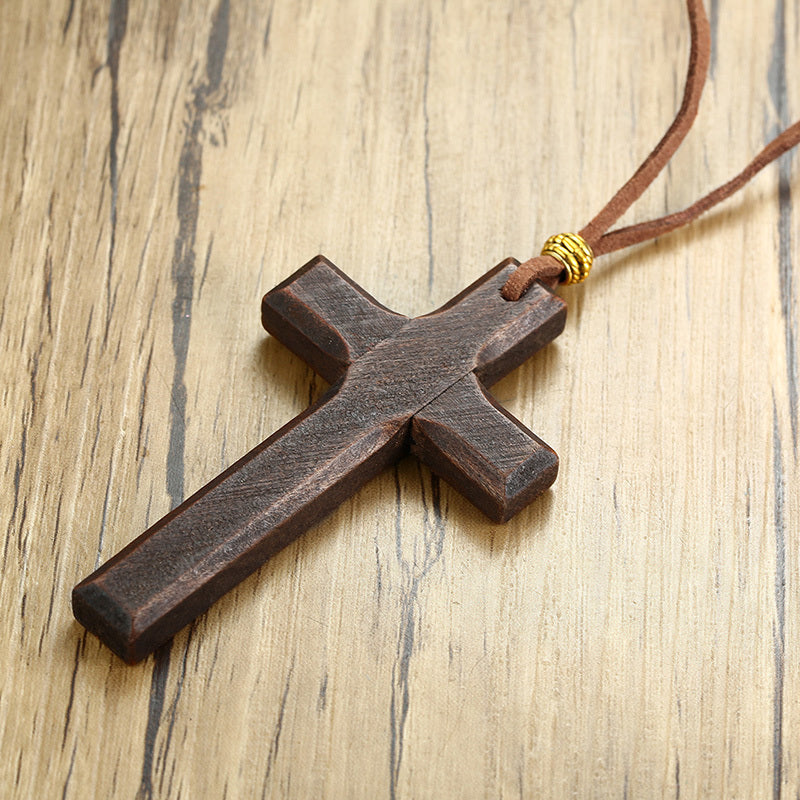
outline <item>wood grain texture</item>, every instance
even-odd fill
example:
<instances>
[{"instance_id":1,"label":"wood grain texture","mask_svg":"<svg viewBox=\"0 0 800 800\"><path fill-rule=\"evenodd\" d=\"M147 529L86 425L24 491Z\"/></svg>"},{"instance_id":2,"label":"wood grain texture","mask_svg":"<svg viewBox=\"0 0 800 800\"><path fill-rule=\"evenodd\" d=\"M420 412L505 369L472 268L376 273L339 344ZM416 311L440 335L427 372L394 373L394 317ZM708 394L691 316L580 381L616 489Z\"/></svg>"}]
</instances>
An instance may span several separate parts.
<instances>
[{"instance_id":1,"label":"wood grain texture","mask_svg":"<svg viewBox=\"0 0 800 800\"><path fill-rule=\"evenodd\" d=\"M493 525L414 459L403 460L234 590L154 657L128 668L71 620L69 590L85 574L324 392L324 382L259 326L259 298L315 253L323 252L388 307L413 317L440 305L504 256L528 257L553 232L578 228L595 213L662 135L679 101L689 37L681 3L632 0L586 3L273 2L233 3L21 2L0 3L0 314L2 602L0 668L0 788L8 797L456 797L795 797L800 789L800 582L798 462L798 155L788 156L707 220L645 247L599 260L588 283L562 291L571 311L563 336L492 389L499 402L559 452L562 466L553 489L505 525ZM793 2L709 3L715 46L710 82L693 132L664 176L625 221L678 209L738 171L776 130L800 116L798 6Z\"/></svg>"}]
</instances>

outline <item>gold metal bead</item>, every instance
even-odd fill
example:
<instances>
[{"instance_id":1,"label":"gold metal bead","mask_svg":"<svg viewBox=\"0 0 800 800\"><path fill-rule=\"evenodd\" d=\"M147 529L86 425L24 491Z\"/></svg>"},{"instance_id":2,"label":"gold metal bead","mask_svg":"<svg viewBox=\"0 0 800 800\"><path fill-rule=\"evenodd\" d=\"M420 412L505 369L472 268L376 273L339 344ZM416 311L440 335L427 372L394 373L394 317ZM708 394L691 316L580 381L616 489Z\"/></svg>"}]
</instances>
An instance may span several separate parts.
<instances>
[{"instance_id":1,"label":"gold metal bead","mask_svg":"<svg viewBox=\"0 0 800 800\"><path fill-rule=\"evenodd\" d=\"M547 240L540 254L553 257L563 265L565 270L565 277L563 281L566 285L579 283L585 280L589 273L593 262L593 254L589 245L580 235L572 233L555 234Z\"/></svg>"}]
</instances>

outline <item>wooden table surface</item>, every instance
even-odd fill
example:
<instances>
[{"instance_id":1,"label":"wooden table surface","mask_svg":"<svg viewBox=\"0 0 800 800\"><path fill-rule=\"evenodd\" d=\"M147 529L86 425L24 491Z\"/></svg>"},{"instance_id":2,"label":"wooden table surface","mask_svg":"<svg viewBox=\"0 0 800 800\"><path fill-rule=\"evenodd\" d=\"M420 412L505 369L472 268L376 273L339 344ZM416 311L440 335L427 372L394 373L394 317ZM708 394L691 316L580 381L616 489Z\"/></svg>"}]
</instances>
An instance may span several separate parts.
<instances>
[{"instance_id":1,"label":"wooden table surface","mask_svg":"<svg viewBox=\"0 0 800 800\"><path fill-rule=\"evenodd\" d=\"M429 312L507 255L528 258L550 234L581 227L660 139L681 99L689 31L681 0L608 0L603 3L362 0L178 3L6 0L0 7L0 477L0 527L5 533L0 590L0 796L19 798L461 798L626 797L795 798L800 790L800 497L798 491L798 326L800 318L800 156L785 157L719 210L688 229L598 262L588 284L561 290L570 307L565 334L496 387L495 396L561 454L561 473L553 489L505 526L492 524L455 492L407 457L232 592L154 657L127 667L71 619L70 587L181 500L305 407L325 383L259 328L259 297L320 251L389 307L410 315ZM710 78L695 129L669 168L624 220L642 220L681 208L740 169L778 129L800 116L800 7L795 0L708 2L715 45Z\"/></svg>"}]
</instances>

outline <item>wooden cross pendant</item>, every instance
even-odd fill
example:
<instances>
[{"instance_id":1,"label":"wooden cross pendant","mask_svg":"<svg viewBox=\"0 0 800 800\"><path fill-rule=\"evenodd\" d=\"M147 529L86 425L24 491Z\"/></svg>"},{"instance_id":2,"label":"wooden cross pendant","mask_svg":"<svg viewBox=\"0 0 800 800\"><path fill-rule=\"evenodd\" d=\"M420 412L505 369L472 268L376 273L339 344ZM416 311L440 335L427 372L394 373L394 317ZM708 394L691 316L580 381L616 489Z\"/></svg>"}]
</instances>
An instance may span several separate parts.
<instances>
[{"instance_id":1,"label":"wooden cross pendant","mask_svg":"<svg viewBox=\"0 0 800 800\"><path fill-rule=\"evenodd\" d=\"M557 454L496 403L485 390L564 330L566 303L538 283L519 301L506 302L499 290L518 263L509 258L431 315L410 319L384 308L321 255L263 297L263 326L332 384L319 400L180 505L74 588L72 598L75 617L127 662L134 663L152 652L239 582L409 450L495 521L506 521L552 484L558 472Z\"/></svg>"}]
</instances>

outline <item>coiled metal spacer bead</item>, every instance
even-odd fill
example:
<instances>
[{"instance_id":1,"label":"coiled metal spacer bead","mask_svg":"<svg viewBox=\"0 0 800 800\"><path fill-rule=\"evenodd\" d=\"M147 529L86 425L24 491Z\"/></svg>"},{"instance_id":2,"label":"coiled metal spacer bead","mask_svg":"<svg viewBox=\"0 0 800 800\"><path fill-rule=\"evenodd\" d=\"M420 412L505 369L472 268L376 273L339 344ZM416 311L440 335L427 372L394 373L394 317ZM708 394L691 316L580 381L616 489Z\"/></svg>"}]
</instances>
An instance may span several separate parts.
<instances>
[{"instance_id":1,"label":"coiled metal spacer bead","mask_svg":"<svg viewBox=\"0 0 800 800\"><path fill-rule=\"evenodd\" d=\"M593 254L589 245L580 235L572 233L555 234L547 239L540 254L553 257L564 266L565 274L563 281L566 285L579 283L585 280L589 273L593 262Z\"/></svg>"}]
</instances>

